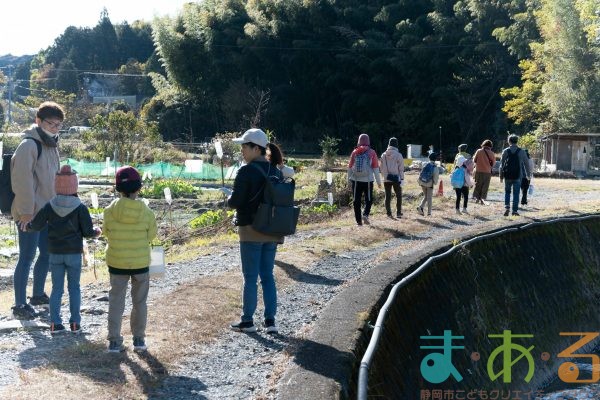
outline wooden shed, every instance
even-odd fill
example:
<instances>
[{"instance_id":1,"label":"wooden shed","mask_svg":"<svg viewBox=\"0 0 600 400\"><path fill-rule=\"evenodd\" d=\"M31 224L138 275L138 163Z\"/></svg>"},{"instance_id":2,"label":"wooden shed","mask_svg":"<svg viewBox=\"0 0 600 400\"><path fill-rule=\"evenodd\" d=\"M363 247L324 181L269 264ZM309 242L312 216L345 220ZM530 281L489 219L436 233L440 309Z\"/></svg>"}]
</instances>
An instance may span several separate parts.
<instances>
[{"instance_id":1,"label":"wooden shed","mask_svg":"<svg viewBox=\"0 0 600 400\"><path fill-rule=\"evenodd\" d=\"M542 137L540 140L542 145L542 158L540 168L541 171L570 171L577 175L591 176L596 175L600 176L600 133L552 133Z\"/></svg>"}]
</instances>

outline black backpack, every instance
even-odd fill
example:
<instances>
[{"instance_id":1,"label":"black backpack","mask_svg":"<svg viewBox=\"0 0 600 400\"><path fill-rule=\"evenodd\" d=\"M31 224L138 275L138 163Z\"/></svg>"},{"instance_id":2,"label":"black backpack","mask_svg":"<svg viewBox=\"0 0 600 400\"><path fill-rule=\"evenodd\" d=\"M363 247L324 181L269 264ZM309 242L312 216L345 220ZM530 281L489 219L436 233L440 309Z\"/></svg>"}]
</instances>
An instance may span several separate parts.
<instances>
[{"instance_id":1,"label":"black backpack","mask_svg":"<svg viewBox=\"0 0 600 400\"><path fill-rule=\"evenodd\" d=\"M519 179L521 170L521 167L519 154L521 149L519 147L513 154L510 150L507 150L507 156L502 166L503 178L511 180Z\"/></svg>"},{"instance_id":2,"label":"black backpack","mask_svg":"<svg viewBox=\"0 0 600 400\"><path fill-rule=\"evenodd\" d=\"M259 170L265 177L265 184L262 190L262 199L254 216L252 226L256 231L273 236L282 236L291 235L295 233L300 211L299 207L294 206L295 180L291 178L285 179L280 176L271 175L270 173L265 174L264 169L253 163L249 163Z\"/></svg>"},{"instance_id":3,"label":"black backpack","mask_svg":"<svg viewBox=\"0 0 600 400\"><path fill-rule=\"evenodd\" d=\"M3 214L10 214L11 208L15 195L12 190L11 179L11 159L13 155L12 153L2 155L2 167L0 170L0 212ZM42 145L40 141L30 137L26 137L24 140L30 139L36 143L38 153L37 157L38 161L42 153Z\"/></svg>"}]
</instances>

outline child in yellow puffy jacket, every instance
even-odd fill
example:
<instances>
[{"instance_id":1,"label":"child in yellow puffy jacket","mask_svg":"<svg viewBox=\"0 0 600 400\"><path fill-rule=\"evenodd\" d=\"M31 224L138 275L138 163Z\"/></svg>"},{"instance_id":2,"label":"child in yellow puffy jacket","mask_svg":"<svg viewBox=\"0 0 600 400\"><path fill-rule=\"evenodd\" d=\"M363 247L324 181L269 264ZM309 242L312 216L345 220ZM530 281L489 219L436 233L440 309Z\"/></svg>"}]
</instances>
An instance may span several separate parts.
<instances>
[{"instance_id":1,"label":"child in yellow puffy jacket","mask_svg":"<svg viewBox=\"0 0 600 400\"><path fill-rule=\"evenodd\" d=\"M130 324L133 337L134 350L139 351L146 350L145 335L147 320L147 298L149 286L150 242L157 236L157 226L154 214L137 196L142 185L141 177L136 169L130 166L125 166L118 169L116 173L116 189L121 197L112 202L104 211L103 232L108 241L106 252L106 260L110 275L109 307L108 320L108 352L117 353L125 350L121 333L121 326L125 303L125 298L128 284L131 279L131 296L133 305L130 318Z\"/></svg>"}]
</instances>

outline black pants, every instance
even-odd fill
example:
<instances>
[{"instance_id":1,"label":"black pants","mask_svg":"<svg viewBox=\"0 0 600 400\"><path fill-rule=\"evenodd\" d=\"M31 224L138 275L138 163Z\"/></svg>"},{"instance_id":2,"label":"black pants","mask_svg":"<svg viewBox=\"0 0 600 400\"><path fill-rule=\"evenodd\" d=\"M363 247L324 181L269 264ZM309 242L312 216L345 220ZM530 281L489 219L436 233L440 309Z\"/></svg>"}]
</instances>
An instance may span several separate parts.
<instances>
[{"instance_id":1,"label":"black pants","mask_svg":"<svg viewBox=\"0 0 600 400\"><path fill-rule=\"evenodd\" d=\"M350 181L352 182L353 196L354 198L353 203L356 222L358 223L362 222L362 215L369 216L371 207L373 200L373 182ZM365 198L365 205L364 210L361 215L361 205L363 194Z\"/></svg>"},{"instance_id":2,"label":"black pants","mask_svg":"<svg viewBox=\"0 0 600 400\"><path fill-rule=\"evenodd\" d=\"M527 197L528 191L530 184L530 180L526 179L527 178L522 178L521 183L521 193L522 191L521 203L522 205L526 205L527 203Z\"/></svg>"},{"instance_id":3,"label":"black pants","mask_svg":"<svg viewBox=\"0 0 600 400\"><path fill-rule=\"evenodd\" d=\"M392 215L391 206L391 191L393 187L396 197L396 209L397 215L401 214L402 204L402 189L399 182L384 182L385 198L385 206L387 215Z\"/></svg>"},{"instance_id":4,"label":"black pants","mask_svg":"<svg viewBox=\"0 0 600 400\"><path fill-rule=\"evenodd\" d=\"M460 209L460 202L461 196L462 194L463 200L463 208L467 209L469 191L469 187L468 186L464 186L460 189L456 188L454 189L456 193L456 209Z\"/></svg>"}]
</instances>

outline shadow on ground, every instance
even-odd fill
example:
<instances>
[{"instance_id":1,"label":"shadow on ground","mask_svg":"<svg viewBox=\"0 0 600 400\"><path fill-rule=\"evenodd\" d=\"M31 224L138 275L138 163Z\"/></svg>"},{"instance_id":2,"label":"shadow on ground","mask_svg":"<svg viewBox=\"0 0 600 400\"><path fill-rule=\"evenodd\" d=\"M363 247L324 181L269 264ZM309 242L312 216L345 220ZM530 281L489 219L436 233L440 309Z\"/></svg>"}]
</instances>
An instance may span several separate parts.
<instances>
[{"instance_id":1,"label":"shadow on ground","mask_svg":"<svg viewBox=\"0 0 600 400\"><path fill-rule=\"evenodd\" d=\"M88 340L84 334L74 335L69 332L52 337L45 332L33 332L32 336L35 346L20 353L18 358L22 369L29 370L39 368L53 370L65 373L72 376L80 376L85 379L101 385L131 385L139 387L147 399L183 398L205 399L198 392L205 390L206 386L200 380L187 377L171 376L167 368L150 351L134 352L130 348L126 351L116 354L106 352L105 344Z\"/></svg>"},{"instance_id":2,"label":"shadow on ground","mask_svg":"<svg viewBox=\"0 0 600 400\"><path fill-rule=\"evenodd\" d=\"M416 218L415 221L421 224L431 226L436 228L445 229L452 229L452 227L441 224L428 219L418 218Z\"/></svg>"},{"instance_id":3,"label":"shadow on ground","mask_svg":"<svg viewBox=\"0 0 600 400\"><path fill-rule=\"evenodd\" d=\"M343 283L344 281L336 279L332 279L324 277L320 275L313 274L305 272L298 268L294 265L290 263L286 263L279 260L275 260L275 265L279 267L292 279L296 281L311 284L318 284L332 286L337 286Z\"/></svg>"},{"instance_id":4,"label":"shadow on ground","mask_svg":"<svg viewBox=\"0 0 600 400\"><path fill-rule=\"evenodd\" d=\"M346 352L340 351L331 346L320 343L307 339L283 336L278 334L265 337L259 334L247 334L265 347L275 350L290 349L289 353L295 354L293 362L304 369L327 378L333 379L340 384L346 380L345 371L339 368L331 368L331 365L339 365L352 363L355 357L350 351ZM322 362L325 358L329 361L326 363Z\"/></svg>"}]
</instances>

